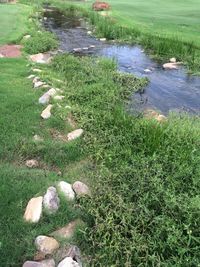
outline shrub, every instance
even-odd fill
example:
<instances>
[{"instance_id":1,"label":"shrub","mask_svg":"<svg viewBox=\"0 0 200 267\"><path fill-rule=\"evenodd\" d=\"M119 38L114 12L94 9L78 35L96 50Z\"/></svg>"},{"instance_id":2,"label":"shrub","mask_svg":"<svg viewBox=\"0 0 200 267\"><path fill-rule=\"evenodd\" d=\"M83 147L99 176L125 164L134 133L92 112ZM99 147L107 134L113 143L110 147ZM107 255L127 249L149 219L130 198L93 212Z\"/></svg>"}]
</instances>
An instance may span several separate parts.
<instances>
[{"instance_id":1,"label":"shrub","mask_svg":"<svg viewBox=\"0 0 200 267\"><path fill-rule=\"evenodd\" d=\"M34 54L46 52L53 49L57 48L58 44L58 42L53 34L45 31L41 32L39 32L34 34L32 37L25 41L24 42L24 49L26 53L30 54Z\"/></svg>"}]
</instances>

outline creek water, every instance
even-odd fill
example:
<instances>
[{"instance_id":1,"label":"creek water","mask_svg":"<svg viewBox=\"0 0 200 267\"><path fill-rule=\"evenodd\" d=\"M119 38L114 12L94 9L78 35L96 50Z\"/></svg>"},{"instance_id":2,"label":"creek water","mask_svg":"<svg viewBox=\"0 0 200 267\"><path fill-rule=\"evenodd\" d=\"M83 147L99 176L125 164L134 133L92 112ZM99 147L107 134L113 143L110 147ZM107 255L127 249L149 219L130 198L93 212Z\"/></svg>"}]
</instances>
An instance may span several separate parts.
<instances>
[{"instance_id":1,"label":"creek water","mask_svg":"<svg viewBox=\"0 0 200 267\"><path fill-rule=\"evenodd\" d=\"M56 9L49 9L44 12L44 17L43 24L46 30L53 32L59 40L60 44L60 50L63 52L75 53L74 48L82 48L78 54L81 55L85 55L102 56L110 58L114 58L117 62L119 70L123 72L131 73L139 77L146 77L149 79L149 83L143 93L137 93L132 95L129 108L135 110L135 107L142 109L150 108L159 110L164 114L168 114L169 111L188 112L195 114L200 114L200 77L187 74L186 70L182 67L178 70L164 70L161 64L151 59L143 50L140 46L120 45L113 43L102 42L94 37L89 35L86 23L80 18L72 16L66 16ZM152 70L146 74L146 69Z\"/></svg>"}]
</instances>

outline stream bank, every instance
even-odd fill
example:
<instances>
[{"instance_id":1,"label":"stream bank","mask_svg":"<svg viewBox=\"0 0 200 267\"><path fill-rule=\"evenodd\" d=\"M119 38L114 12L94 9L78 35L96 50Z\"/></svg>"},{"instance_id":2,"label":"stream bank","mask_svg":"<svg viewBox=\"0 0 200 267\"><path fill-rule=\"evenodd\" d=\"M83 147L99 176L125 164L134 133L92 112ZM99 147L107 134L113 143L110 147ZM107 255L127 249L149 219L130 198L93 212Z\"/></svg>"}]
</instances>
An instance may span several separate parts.
<instances>
[{"instance_id":1,"label":"stream bank","mask_svg":"<svg viewBox=\"0 0 200 267\"><path fill-rule=\"evenodd\" d=\"M113 58L117 61L119 70L125 72L133 74L139 77L147 77L150 81L148 85L142 93L132 95L131 102L128 108L134 112L135 108L143 110L146 109L155 109L160 110L163 114L167 114L172 111L181 112L188 112L194 114L199 114L200 110L200 77L189 75L184 67L181 67L177 70L165 70L162 68L162 64L150 58L140 46L120 45L107 42L103 42L88 34L88 27L82 18L73 16L66 16L60 11L56 9L50 9L43 13L45 18L43 22L45 29L54 33L58 38L60 42L60 50L63 52L73 53L77 52L82 55L99 56Z\"/></svg>"}]
</instances>

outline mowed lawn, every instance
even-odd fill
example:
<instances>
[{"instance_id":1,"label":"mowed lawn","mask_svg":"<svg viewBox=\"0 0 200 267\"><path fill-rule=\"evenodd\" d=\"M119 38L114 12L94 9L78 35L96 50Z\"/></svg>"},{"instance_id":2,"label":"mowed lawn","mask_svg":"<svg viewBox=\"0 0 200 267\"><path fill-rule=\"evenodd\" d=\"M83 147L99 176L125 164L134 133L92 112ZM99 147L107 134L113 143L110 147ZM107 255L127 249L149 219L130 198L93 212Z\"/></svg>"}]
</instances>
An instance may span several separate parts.
<instances>
[{"instance_id":1,"label":"mowed lawn","mask_svg":"<svg viewBox=\"0 0 200 267\"><path fill-rule=\"evenodd\" d=\"M19 4L15 5L4 4L0 4L0 45L8 43L16 42L27 30L27 18L31 13L32 7L23 5Z\"/></svg>"},{"instance_id":2,"label":"mowed lawn","mask_svg":"<svg viewBox=\"0 0 200 267\"><path fill-rule=\"evenodd\" d=\"M126 26L132 27L133 26L137 28L142 31L148 32L154 34L160 34L165 36L176 37L185 41L190 42L194 42L195 44L200 46L200 4L199 0L166 0L168 1L160 0L108 0L107 2L111 4L112 10L112 16L116 18L118 22ZM91 7L91 4L95 1L91 0L81 5L86 5L87 7Z\"/></svg>"}]
</instances>

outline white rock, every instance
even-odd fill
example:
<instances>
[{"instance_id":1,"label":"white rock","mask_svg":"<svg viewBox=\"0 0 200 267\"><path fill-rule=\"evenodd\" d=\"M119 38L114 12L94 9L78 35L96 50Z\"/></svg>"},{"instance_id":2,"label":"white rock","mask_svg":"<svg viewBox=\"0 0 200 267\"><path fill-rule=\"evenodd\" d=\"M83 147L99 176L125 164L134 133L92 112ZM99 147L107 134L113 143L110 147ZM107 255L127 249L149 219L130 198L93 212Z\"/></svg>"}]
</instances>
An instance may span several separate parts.
<instances>
[{"instance_id":1,"label":"white rock","mask_svg":"<svg viewBox=\"0 0 200 267\"><path fill-rule=\"evenodd\" d=\"M80 265L70 257L66 257L65 259L61 261L58 265L58 267L80 267Z\"/></svg>"},{"instance_id":2,"label":"white rock","mask_svg":"<svg viewBox=\"0 0 200 267\"><path fill-rule=\"evenodd\" d=\"M91 45L88 47L92 48L95 48L95 45Z\"/></svg>"},{"instance_id":3,"label":"white rock","mask_svg":"<svg viewBox=\"0 0 200 267\"><path fill-rule=\"evenodd\" d=\"M146 73L150 73L153 72L149 69L145 69L144 72Z\"/></svg>"},{"instance_id":4,"label":"white rock","mask_svg":"<svg viewBox=\"0 0 200 267\"><path fill-rule=\"evenodd\" d=\"M88 50L90 48L87 47L83 47L83 50Z\"/></svg>"},{"instance_id":5,"label":"white rock","mask_svg":"<svg viewBox=\"0 0 200 267\"><path fill-rule=\"evenodd\" d=\"M73 51L76 52L81 52L82 50L82 48L74 48Z\"/></svg>"},{"instance_id":6,"label":"white rock","mask_svg":"<svg viewBox=\"0 0 200 267\"><path fill-rule=\"evenodd\" d=\"M164 65L163 63L163 68L166 69L171 69L169 70L178 69L178 65L180 64L176 63L165 63Z\"/></svg>"},{"instance_id":7,"label":"white rock","mask_svg":"<svg viewBox=\"0 0 200 267\"><path fill-rule=\"evenodd\" d=\"M105 42L106 40L106 38L101 38L99 39L101 42Z\"/></svg>"},{"instance_id":8,"label":"white rock","mask_svg":"<svg viewBox=\"0 0 200 267\"><path fill-rule=\"evenodd\" d=\"M40 78L39 77L34 75L35 76L33 80L33 84L34 83L38 82Z\"/></svg>"},{"instance_id":9,"label":"white rock","mask_svg":"<svg viewBox=\"0 0 200 267\"><path fill-rule=\"evenodd\" d=\"M71 184L68 183L64 181L62 181L58 183L58 188L61 193L68 199L66 200L74 200L75 196L75 194L72 188Z\"/></svg>"},{"instance_id":10,"label":"white rock","mask_svg":"<svg viewBox=\"0 0 200 267\"><path fill-rule=\"evenodd\" d=\"M38 88L44 85L45 83L41 81L38 81L34 83L34 88Z\"/></svg>"},{"instance_id":11,"label":"white rock","mask_svg":"<svg viewBox=\"0 0 200 267\"><path fill-rule=\"evenodd\" d=\"M75 130L71 132L67 135L68 141L71 141L76 139L80 137L83 133L83 129L79 129Z\"/></svg>"},{"instance_id":12,"label":"white rock","mask_svg":"<svg viewBox=\"0 0 200 267\"><path fill-rule=\"evenodd\" d=\"M4 55L0 53L0 58L4 58Z\"/></svg>"},{"instance_id":13,"label":"white rock","mask_svg":"<svg viewBox=\"0 0 200 267\"><path fill-rule=\"evenodd\" d=\"M51 96L55 96L57 92L57 90L53 88L50 89L50 91L49 89L47 93Z\"/></svg>"},{"instance_id":14,"label":"white rock","mask_svg":"<svg viewBox=\"0 0 200 267\"><path fill-rule=\"evenodd\" d=\"M56 212L59 208L60 200L57 194L57 191L55 187L49 187L47 190L47 191L43 198L43 205L46 210L51 214Z\"/></svg>"},{"instance_id":15,"label":"white rock","mask_svg":"<svg viewBox=\"0 0 200 267\"><path fill-rule=\"evenodd\" d=\"M36 135L33 136L33 140L36 142L43 142L45 140L43 138L36 134Z\"/></svg>"},{"instance_id":16,"label":"white rock","mask_svg":"<svg viewBox=\"0 0 200 267\"><path fill-rule=\"evenodd\" d=\"M33 159L29 160L27 160L25 165L29 168L37 168L39 166L39 162L37 160Z\"/></svg>"},{"instance_id":17,"label":"white rock","mask_svg":"<svg viewBox=\"0 0 200 267\"><path fill-rule=\"evenodd\" d=\"M33 68L32 71L35 72L41 73L43 71L41 69Z\"/></svg>"},{"instance_id":18,"label":"white rock","mask_svg":"<svg viewBox=\"0 0 200 267\"><path fill-rule=\"evenodd\" d=\"M39 63L43 63L43 64L47 63L51 63L50 62L52 58L50 54L48 53L38 53L40 54L31 55L30 58L33 62Z\"/></svg>"},{"instance_id":19,"label":"white rock","mask_svg":"<svg viewBox=\"0 0 200 267\"><path fill-rule=\"evenodd\" d=\"M78 196L91 195L90 191L87 185L79 181L76 181L72 186L73 189Z\"/></svg>"},{"instance_id":20,"label":"white rock","mask_svg":"<svg viewBox=\"0 0 200 267\"><path fill-rule=\"evenodd\" d=\"M33 75L30 75L26 78L31 79L32 79L36 76L32 74Z\"/></svg>"},{"instance_id":21,"label":"white rock","mask_svg":"<svg viewBox=\"0 0 200 267\"><path fill-rule=\"evenodd\" d=\"M49 88L51 86L47 84L45 84L41 87L45 88Z\"/></svg>"},{"instance_id":22,"label":"white rock","mask_svg":"<svg viewBox=\"0 0 200 267\"><path fill-rule=\"evenodd\" d=\"M47 119L51 117L51 110L53 106L54 105L49 105L42 111L41 116L43 119Z\"/></svg>"},{"instance_id":23,"label":"white rock","mask_svg":"<svg viewBox=\"0 0 200 267\"><path fill-rule=\"evenodd\" d=\"M54 238L46 236L41 235L39 236L35 239L35 245L38 251L44 253L44 255L52 254L55 250L59 248L59 244Z\"/></svg>"},{"instance_id":24,"label":"white rock","mask_svg":"<svg viewBox=\"0 0 200 267\"><path fill-rule=\"evenodd\" d=\"M55 100L60 100L64 99L65 96L61 95L57 95L53 97Z\"/></svg>"},{"instance_id":25,"label":"white rock","mask_svg":"<svg viewBox=\"0 0 200 267\"><path fill-rule=\"evenodd\" d=\"M30 39L31 35L26 35L22 38L26 40Z\"/></svg>"},{"instance_id":26,"label":"white rock","mask_svg":"<svg viewBox=\"0 0 200 267\"><path fill-rule=\"evenodd\" d=\"M29 201L25 211L24 218L26 221L35 223L39 221L42 213L42 205L43 197L40 196L40 197L33 198Z\"/></svg>"},{"instance_id":27,"label":"white rock","mask_svg":"<svg viewBox=\"0 0 200 267\"><path fill-rule=\"evenodd\" d=\"M170 58L170 62L172 63L176 63L176 58L174 57L172 58Z\"/></svg>"},{"instance_id":28,"label":"white rock","mask_svg":"<svg viewBox=\"0 0 200 267\"><path fill-rule=\"evenodd\" d=\"M90 35L92 34L92 31L87 31L87 34Z\"/></svg>"}]
</instances>

